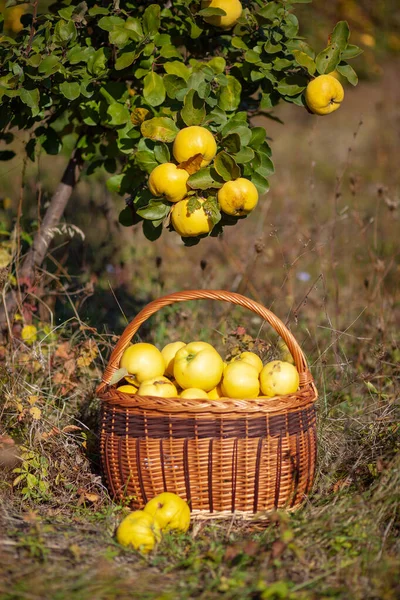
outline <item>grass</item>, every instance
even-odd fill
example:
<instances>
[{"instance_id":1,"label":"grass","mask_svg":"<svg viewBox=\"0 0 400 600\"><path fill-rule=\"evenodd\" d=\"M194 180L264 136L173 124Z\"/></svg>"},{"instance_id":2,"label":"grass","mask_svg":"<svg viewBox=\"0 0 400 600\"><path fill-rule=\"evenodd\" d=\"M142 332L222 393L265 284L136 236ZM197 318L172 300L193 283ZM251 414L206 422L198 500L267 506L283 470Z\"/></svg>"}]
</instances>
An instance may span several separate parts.
<instances>
[{"instance_id":1,"label":"grass","mask_svg":"<svg viewBox=\"0 0 400 600\"><path fill-rule=\"evenodd\" d=\"M100 208L105 200L101 185L83 181L74 198L83 207L77 214L73 205L66 217L86 233L85 243L78 238L55 249L52 256L62 268L46 265L52 276L42 273L43 311L24 316L33 319L39 330L38 341L31 346L20 339L21 323L13 324L14 339L0 347L0 463L0 600L172 599L317 600L327 599L394 600L399 597L400 540L400 490L399 337L398 163L396 151L398 114L396 64L385 66L386 74L378 83L362 83L357 90L346 89L346 104L329 119L318 120L286 106L279 111L287 126L264 120L273 145L277 174L271 181L271 191L253 215L219 240L210 239L193 248L184 248L175 236L166 234L151 247L138 231L120 230L101 217L93 224L88 220L89 208ZM112 535L126 508L112 504L100 476L97 443L98 404L93 394L110 351L125 324L146 302L166 292L197 287L233 289L262 302L286 321L307 354L319 390L318 417L319 458L316 484L304 507L294 515L274 514L269 525L232 519L230 523L194 521L189 534L165 537L157 550L146 558L118 546ZM241 324L251 336L259 336L274 348L276 338L254 315L218 304L194 302L165 309L139 330L141 338L161 345L175 338L211 340L225 353L228 334ZM55 186L52 168L43 163L45 195ZM7 190L15 204L19 196L18 185L9 180ZM32 197L26 192L26 215L36 214ZM35 192L36 170L27 175ZM12 213L3 211L1 219L11 221ZM123 201L116 199L115 219ZM98 244L109 235L110 245Z\"/></svg>"}]
</instances>

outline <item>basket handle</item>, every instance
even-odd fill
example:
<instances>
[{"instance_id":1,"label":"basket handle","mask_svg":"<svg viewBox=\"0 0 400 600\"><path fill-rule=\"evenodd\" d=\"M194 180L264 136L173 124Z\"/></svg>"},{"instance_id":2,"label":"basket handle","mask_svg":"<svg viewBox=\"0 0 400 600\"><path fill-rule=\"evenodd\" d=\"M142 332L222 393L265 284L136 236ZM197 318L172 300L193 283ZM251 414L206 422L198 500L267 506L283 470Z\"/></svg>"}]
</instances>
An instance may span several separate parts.
<instances>
[{"instance_id":1,"label":"basket handle","mask_svg":"<svg viewBox=\"0 0 400 600\"><path fill-rule=\"evenodd\" d=\"M100 384L95 392L99 395L110 382L113 375L118 368L123 353L130 343L132 338L142 324L154 314L164 307L179 302L200 299L207 299L224 301L247 308L268 322L282 338L286 344L293 358L300 377L300 387L307 385L313 381L304 355L294 336L277 316L262 305L240 294L221 290L193 290L173 293L162 297L149 303L145 308L141 310L123 332L112 353Z\"/></svg>"}]
</instances>

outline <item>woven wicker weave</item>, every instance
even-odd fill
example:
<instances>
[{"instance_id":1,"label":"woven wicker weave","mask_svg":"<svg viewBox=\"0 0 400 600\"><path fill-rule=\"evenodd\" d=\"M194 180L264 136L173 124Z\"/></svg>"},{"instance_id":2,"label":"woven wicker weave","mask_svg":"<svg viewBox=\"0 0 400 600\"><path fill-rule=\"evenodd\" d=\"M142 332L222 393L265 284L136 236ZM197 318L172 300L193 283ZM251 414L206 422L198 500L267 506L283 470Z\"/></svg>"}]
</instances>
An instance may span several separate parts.
<instances>
[{"instance_id":1,"label":"woven wicker weave","mask_svg":"<svg viewBox=\"0 0 400 600\"><path fill-rule=\"evenodd\" d=\"M281 508L293 509L299 506L312 485L316 458L315 402L317 393L303 353L293 335L273 313L258 303L238 294L224 291L200 290L175 293L149 303L126 328L113 351L97 393L102 402L101 452L103 468L110 492L117 499L130 496L132 508L140 508L151 498L164 491L174 492L187 500L193 512L207 517L237 514L245 515ZM291 353L300 376L300 389L295 393L270 399L241 399L199 400L132 396L117 391L110 383L113 375L118 368L122 354L143 322L160 309L170 304L194 299L209 299L229 302L247 308L267 321L285 341Z\"/></svg>"}]
</instances>

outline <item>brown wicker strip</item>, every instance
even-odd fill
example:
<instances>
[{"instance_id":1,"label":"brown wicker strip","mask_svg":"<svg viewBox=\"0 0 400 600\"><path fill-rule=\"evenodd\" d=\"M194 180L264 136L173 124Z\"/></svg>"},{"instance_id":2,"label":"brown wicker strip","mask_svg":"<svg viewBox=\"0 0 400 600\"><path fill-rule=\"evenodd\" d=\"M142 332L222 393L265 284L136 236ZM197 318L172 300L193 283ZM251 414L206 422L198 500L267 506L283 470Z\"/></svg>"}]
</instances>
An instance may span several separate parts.
<instances>
[{"instance_id":1,"label":"brown wicker strip","mask_svg":"<svg viewBox=\"0 0 400 600\"><path fill-rule=\"evenodd\" d=\"M202 290L172 294L151 303L138 314L122 335L111 357L97 392L102 401L102 428L100 446L104 471L110 491L116 499L132 496L131 507L140 508L152 497L164 491L171 491L187 499L195 515L210 516L245 515L282 508L298 508L313 483L316 457L315 404L317 393L303 353L293 336L279 319L263 306L237 294L222 291ZM284 340L293 356L300 378L300 389L295 393L270 399L250 399L188 400L133 396L121 393L109 385L113 374L117 369L123 352L142 323L159 309L172 303L199 298L221 300L246 307L269 322Z\"/></svg>"},{"instance_id":2,"label":"brown wicker strip","mask_svg":"<svg viewBox=\"0 0 400 600\"><path fill-rule=\"evenodd\" d=\"M123 411L116 409L111 422L110 414L106 414L103 420L103 433L109 433L113 431L115 435L127 435L141 438L164 439L168 437L175 438L198 439L216 437L223 439L232 437L241 438L255 438L278 435L282 432L287 432L289 436L295 435L300 432L306 432L311 427L315 427L315 406L283 415L272 415L266 421L265 417L253 417L243 416L237 419L228 419L217 418L198 421L195 417L170 420L172 417L146 417L141 414L127 414Z\"/></svg>"}]
</instances>

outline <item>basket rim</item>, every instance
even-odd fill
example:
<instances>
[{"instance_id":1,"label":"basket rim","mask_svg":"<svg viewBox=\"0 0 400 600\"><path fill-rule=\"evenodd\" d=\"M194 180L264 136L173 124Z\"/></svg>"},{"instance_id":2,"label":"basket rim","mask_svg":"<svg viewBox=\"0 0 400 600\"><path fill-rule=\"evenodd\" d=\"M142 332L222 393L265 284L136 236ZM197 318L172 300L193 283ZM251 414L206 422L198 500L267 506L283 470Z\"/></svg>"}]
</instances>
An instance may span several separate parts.
<instances>
[{"instance_id":1,"label":"basket rim","mask_svg":"<svg viewBox=\"0 0 400 600\"><path fill-rule=\"evenodd\" d=\"M314 383L310 383L294 393L268 398L243 399L221 398L217 400L170 398L166 398L151 396L130 395L119 391L115 388L111 388L97 395L103 404L115 408L129 411L129 409L141 411L148 413L152 412L177 415L182 414L202 415L209 414L215 415L230 414L281 414L305 408L310 405L315 403L318 397L318 393Z\"/></svg>"}]
</instances>

